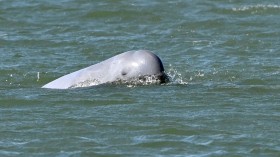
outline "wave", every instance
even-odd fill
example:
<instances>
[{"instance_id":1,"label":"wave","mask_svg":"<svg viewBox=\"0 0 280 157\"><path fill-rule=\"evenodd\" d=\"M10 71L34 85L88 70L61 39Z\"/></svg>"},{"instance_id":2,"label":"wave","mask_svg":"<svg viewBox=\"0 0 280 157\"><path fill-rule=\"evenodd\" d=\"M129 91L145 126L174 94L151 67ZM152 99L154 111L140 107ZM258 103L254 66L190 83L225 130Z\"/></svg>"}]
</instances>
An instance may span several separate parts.
<instances>
[{"instance_id":1,"label":"wave","mask_svg":"<svg viewBox=\"0 0 280 157\"><path fill-rule=\"evenodd\" d=\"M233 11L251 11L255 12L265 10L278 9L276 10L280 9L280 5L276 5L270 4L266 5L262 4L259 4L255 5L250 5L239 7L232 8Z\"/></svg>"}]
</instances>

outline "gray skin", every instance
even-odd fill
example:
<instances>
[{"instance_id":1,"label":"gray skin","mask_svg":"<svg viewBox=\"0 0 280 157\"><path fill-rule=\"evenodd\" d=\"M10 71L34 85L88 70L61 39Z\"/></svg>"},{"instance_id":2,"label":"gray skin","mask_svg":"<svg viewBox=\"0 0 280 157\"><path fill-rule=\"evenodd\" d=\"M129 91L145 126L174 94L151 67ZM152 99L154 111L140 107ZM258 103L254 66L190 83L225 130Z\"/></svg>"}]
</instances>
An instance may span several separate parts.
<instances>
[{"instance_id":1,"label":"gray skin","mask_svg":"<svg viewBox=\"0 0 280 157\"><path fill-rule=\"evenodd\" d=\"M87 87L107 83L118 81L125 81L130 80L135 78L139 78L149 76L154 76L163 83L165 79L164 68L160 58L153 53L149 51L145 50L138 50L136 51L131 51L125 52L98 63L85 68L66 75L59 78L43 86L42 88L61 89L73 88L78 87Z\"/></svg>"}]
</instances>

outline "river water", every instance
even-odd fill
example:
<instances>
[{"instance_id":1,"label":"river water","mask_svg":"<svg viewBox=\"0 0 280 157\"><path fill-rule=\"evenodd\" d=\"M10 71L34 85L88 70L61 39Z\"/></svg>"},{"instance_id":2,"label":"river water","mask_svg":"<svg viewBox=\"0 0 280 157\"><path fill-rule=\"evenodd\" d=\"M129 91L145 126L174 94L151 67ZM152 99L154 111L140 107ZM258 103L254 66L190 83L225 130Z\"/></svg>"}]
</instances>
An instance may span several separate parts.
<instances>
[{"instance_id":1,"label":"river water","mask_svg":"<svg viewBox=\"0 0 280 157\"><path fill-rule=\"evenodd\" d=\"M0 156L57 156L61 157L92 156L190 156L194 157L217 156L280 156L280 4L279 0L245 0L176 0L171 1L147 0L105 0L101 1L77 0L0 0ZM166 72L171 79L169 83L158 85L141 85L109 84L86 88L63 90L42 89L41 86L61 76L96 63L123 52L138 49L145 49L153 51L162 59Z\"/></svg>"}]
</instances>

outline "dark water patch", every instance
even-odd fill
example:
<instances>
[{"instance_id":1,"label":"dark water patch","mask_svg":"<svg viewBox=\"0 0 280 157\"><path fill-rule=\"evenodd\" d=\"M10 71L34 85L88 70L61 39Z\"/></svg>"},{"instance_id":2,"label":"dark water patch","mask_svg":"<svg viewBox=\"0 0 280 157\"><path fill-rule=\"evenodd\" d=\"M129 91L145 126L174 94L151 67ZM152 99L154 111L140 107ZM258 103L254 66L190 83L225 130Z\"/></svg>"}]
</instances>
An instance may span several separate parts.
<instances>
[{"instance_id":1,"label":"dark water patch","mask_svg":"<svg viewBox=\"0 0 280 157\"><path fill-rule=\"evenodd\" d=\"M144 19L148 20L152 22L159 22L161 21L159 16L151 16L154 14L151 12L144 12L140 10L141 11L129 10L118 10L114 11L97 11L89 13L86 16L86 18L95 19L104 19L104 18L109 20L110 19L115 19L121 21L134 21L136 20L139 22L137 19L138 19L139 16L143 18L140 19L144 20ZM149 16L146 15L150 14L149 15Z\"/></svg>"}]
</instances>

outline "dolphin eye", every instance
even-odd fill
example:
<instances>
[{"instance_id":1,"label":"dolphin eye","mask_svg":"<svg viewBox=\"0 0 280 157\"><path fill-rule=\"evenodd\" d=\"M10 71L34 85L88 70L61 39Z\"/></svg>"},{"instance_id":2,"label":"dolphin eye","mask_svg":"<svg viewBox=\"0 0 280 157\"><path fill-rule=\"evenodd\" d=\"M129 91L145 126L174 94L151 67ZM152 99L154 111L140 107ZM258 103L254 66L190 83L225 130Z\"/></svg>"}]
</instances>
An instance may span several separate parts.
<instances>
[{"instance_id":1,"label":"dolphin eye","mask_svg":"<svg viewBox=\"0 0 280 157\"><path fill-rule=\"evenodd\" d=\"M122 71L121 74L123 76L127 75L127 72L126 71Z\"/></svg>"}]
</instances>

